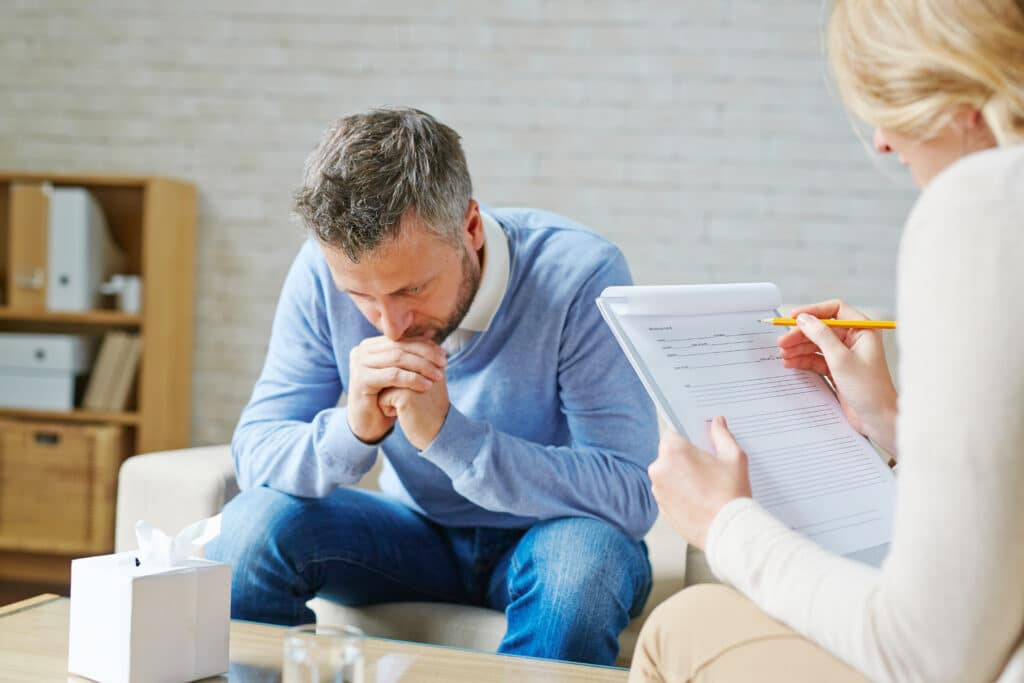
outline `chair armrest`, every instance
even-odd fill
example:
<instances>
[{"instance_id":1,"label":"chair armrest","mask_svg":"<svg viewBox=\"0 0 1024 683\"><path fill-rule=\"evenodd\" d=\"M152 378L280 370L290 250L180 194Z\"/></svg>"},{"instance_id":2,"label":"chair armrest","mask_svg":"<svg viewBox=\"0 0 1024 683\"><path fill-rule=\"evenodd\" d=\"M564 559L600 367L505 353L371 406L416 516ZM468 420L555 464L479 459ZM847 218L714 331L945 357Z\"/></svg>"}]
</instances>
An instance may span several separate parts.
<instances>
[{"instance_id":1,"label":"chair armrest","mask_svg":"<svg viewBox=\"0 0 1024 683\"><path fill-rule=\"evenodd\" d=\"M229 444L139 455L127 459L120 468L117 502L115 548L119 552L135 549L137 545L134 528L136 521L142 519L170 534L175 534L190 523L219 513L223 506L239 492Z\"/></svg>"},{"instance_id":2,"label":"chair armrest","mask_svg":"<svg viewBox=\"0 0 1024 683\"><path fill-rule=\"evenodd\" d=\"M664 515L659 515L653 526L644 539L648 547L648 552L652 570L653 586L648 605L648 611L665 599L684 588L687 568L687 544L673 529Z\"/></svg>"}]
</instances>

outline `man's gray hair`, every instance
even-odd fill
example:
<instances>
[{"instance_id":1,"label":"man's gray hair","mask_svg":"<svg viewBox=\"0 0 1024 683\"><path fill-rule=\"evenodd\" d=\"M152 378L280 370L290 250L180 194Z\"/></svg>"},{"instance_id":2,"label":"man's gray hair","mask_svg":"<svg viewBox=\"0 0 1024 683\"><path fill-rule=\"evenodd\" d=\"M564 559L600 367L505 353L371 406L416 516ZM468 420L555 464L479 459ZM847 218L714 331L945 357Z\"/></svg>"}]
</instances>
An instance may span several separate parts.
<instances>
[{"instance_id":1,"label":"man's gray hair","mask_svg":"<svg viewBox=\"0 0 1024 683\"><path fill-rule=\"evenodd\" d=\"M307 158L303 183L294 194L294 210L308 229L324 244L341 249L354 262L398 234L403 213L411 209L440 237L459 245L465 214L472 196L472 185L458 133L426 113L412 108L379 108L341 118L328 128L319 144Z\"/></svg>"}]
</instances>

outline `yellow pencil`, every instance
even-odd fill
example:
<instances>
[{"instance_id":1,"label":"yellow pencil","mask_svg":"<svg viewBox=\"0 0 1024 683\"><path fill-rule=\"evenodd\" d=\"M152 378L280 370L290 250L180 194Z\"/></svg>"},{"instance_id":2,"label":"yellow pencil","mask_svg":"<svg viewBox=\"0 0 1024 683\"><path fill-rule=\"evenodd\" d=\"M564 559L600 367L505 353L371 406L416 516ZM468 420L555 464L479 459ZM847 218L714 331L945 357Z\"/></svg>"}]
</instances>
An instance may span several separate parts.
<instances>
[{"instance_id":1,"label":"yellow pencil","mask_svg":"<svg viewBox=\"0 0 1024 683\"><path fill-rule=\"evenodd\" d=\"M895 329L897 324L895 321L855 320L819 319L821 322L830 327L858 329ZM768 318L758 320L762 323L779 326L796 326L798 322L793 318Z\"/></svg>"}]
</instances>

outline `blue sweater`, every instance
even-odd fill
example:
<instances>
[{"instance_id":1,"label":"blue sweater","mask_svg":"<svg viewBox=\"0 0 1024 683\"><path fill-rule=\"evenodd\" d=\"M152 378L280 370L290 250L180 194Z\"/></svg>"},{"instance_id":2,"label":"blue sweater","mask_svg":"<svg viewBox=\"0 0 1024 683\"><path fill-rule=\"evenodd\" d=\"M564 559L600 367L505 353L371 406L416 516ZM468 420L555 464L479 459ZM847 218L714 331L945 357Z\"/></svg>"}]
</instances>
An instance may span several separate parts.
<instances>
[{"instance_id":1,"label":"blue sweater","mask_svg":"<svg viewBox=\"0 0 1024 683\"><path fill-rule=\"evenodd\" d=\"M638 539L651 527L657 512L646 471L657 452L657 425L652 403L599 314L595 300L606 286L632 283L625 259L616 247L585 228L554 214L526 209L489 210L509 237L510 272L507 292L488 330L475 335L447 364L447 382L452 407L437 438L422 453L409 443L398 426L379 446L386 457L381 489L438 523L449 526L525 528L540 520L580 515L605 520ZM266 363L234 435L232 447L240 487L266 486L300 496L320 497L338 486L357 483L375 462L379 447L364 444L350 432L345 408L337 406L349 377L349 351L367 337L379 335L345 294L336 289L317 243L305 243L287 276L276 313Z\"/></svg>"}]
</instances>

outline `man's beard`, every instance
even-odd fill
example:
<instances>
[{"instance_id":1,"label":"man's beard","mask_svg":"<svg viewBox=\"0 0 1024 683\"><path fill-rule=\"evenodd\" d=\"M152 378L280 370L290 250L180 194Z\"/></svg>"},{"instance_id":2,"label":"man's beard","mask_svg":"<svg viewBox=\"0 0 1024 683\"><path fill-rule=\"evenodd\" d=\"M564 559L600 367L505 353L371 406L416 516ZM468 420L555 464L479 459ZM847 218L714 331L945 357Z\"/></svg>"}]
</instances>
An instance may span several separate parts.
<instances>
[{"instance_id":1,"label":"man's beard","mask_svg":"<svg viewBox=\"0 0 1024 683\"><path fill-rule=\"evenodd\" d=\"M444 324L439 326L418 328L408 331L404 336L408 338L419 337L427 337L439 344L458 328L468 312L479 288L481 280L481 266L471 258L469 250L464 248L461 266L462 274L462 280L453 312Z\"/></svg>"}]
</instances>

